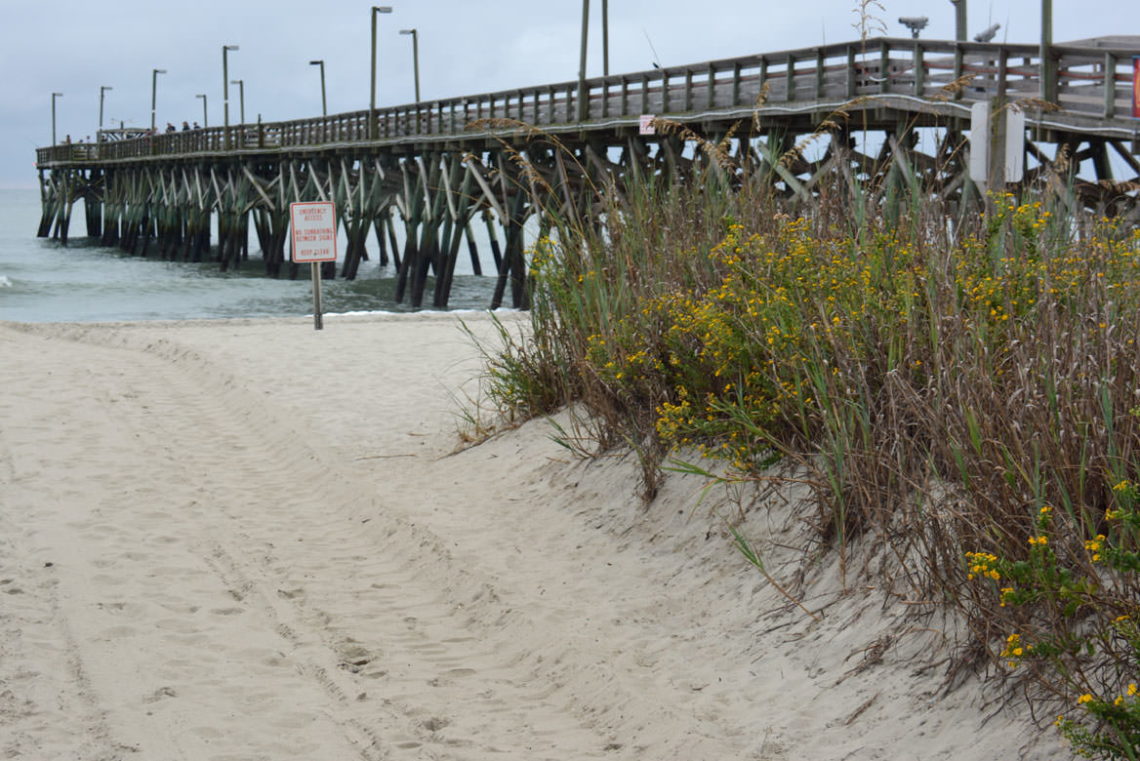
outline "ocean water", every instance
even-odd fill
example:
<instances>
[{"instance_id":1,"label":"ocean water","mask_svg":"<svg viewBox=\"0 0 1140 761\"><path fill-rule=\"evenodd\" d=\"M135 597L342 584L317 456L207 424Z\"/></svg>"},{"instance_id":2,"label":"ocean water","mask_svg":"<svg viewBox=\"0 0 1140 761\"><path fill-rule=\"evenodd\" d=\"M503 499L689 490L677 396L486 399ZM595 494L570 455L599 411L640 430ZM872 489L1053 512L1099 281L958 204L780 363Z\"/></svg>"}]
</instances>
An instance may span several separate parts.
<instances>
[{"instance_id":1,"label":"ocean water","mask_svg":"<svg viewBox=\"0 0 1140 761\"><path fill-rule=\"evenodd\" d=\"M0 320L31 322L81 322L250 317L303 316L312 314L312 288L304 266L299 280L265 278L256 241L251 229L250 258L237 272L220 273L217 263L186 263L134 256L87 239L82 203L77 203L73 211L68 246L35 237L41 213L38 189L0 189ZM396 269L378 266L377 246L370 235L367 246L371 259L361 264L356 281L322 280L323 313L413 311L407 304L395 304ZM449 309L488 309L496 282L494 276L475 277L463 241L450 299ZM484 239L479 245L483 273L494 272L489 245ZM429 303L433 280L429 278L425 301ZM337 249L343 253L345 243L342 238Z\"/></svg>"}]
</instances>

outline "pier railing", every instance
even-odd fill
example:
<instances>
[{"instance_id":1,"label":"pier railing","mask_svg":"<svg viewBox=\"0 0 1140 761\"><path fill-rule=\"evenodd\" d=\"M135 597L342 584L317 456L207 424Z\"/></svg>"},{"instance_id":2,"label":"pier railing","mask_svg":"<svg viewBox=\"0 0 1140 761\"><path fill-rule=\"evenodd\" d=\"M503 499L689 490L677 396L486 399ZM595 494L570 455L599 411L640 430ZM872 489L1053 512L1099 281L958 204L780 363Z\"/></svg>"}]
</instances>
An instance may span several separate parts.
<instances>
[{"instance_id":1,"label":"pier railing","mask_svg":"<svg viewBox=\"0 0 1140 761\"><path fill-rule=\"evenodd\" d=\"M426 142L492 131L506 121L517 121L548 129L606 129L635 122L643 113L688 120L743 115L758 107L823 111L867 95L969 102L1002 96L1012 101L1032 99L1051 104L1066 114L1104 123L1130 117L1133 87L1133 58L1140 50L1054 45L1049 60L1043 62L1037 45L878 38L871 40L711 61L586 80L586 107L580 111L578 82L574 81L376 109L284 122L246 124L153 135L120 141L62 145L37 149L38 164L130 161L149 158L303 149L347 143Z\"/></svg>"}]
</instances>

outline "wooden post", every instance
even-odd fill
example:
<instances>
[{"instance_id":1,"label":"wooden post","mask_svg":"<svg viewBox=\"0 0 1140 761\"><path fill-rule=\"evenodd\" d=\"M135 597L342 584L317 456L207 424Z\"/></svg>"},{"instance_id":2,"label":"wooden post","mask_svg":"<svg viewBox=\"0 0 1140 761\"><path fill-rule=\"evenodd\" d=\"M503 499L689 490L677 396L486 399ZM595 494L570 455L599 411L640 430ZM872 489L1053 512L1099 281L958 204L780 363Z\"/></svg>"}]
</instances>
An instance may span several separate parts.
<instances>
[{"instance_id":1,"label":"wooden post","mask_svg":"<svg viewBox=\"0 0 1140 761\"><path fill-rule=\"evenodd\" d=\"M885 94L891 92L890 65L890 48L886 42L880 44L880 66L879 77L881 81L880 86L880 92Z\"/></svg>"},{"instance_id":2,"label":"wooden post","mask_svg":"<svg viewBox=\"0 0 1140 761\"><path fill-rule=\"evenodd\" d=\"M493 226L492 217L489 211L484 209L482 215L486 228L492 252L493 259L497 273L503 272L503 260L499 242Z\"/></svg>"},{"instance_id":3,"label":"wooden post","mask_svg":"<svg viewBox=\"0 0 1140 761\"><path fill-rule=\"evenodd\" d=\"M470 222L465 225L465 236L467 241L469 254L474 275L479 276L483 275L477 245L472 232Z\"/></svg>"},{"instance_id":4,"label":"wooden post","mask_svg":"<svg viewBox=\"0 0 1140 761\"><path fill-rule=\"evenodd\" d=\"M1104 69L1104 108L1103 115L1106 119L1115 117L1116 80L1115 77L1116 63L1116 59L1112 52L1105 52L1103 65Z\"/></svg>"},{"instance_id":5,"label":"wooden post","mask_svg":"<svg viewBox=\"0 0 1140 761\"><path fill-rule=\"evenodd\" d=\"M924 49L921 43L916 40L914 54L915 85L914 94L917 97L923 97L925 88L925 70Z\"/></svg>"},{"instance_id":6,"label":"wooden post","mask_svg":"<svg viewBox=\"0 0 1140 761\"><path fill-rule=\"evenodd\" d=\"M398 270L401 268L401 258L399 250L398 241L395 229L395 224L390 211L384 215L384 222L387 232L391 253L393 266Z\"/></svg>"},{"instance_id":7,"label":"wooden post","mask_svg":"<svg viewBox=\"0 0 1140 761\"><path fill-rule=\"evenodd\" d=\"M855 76L855 46L847 46L847 98L855 98L856 81Z\"/></svg>"},{"instance_id":8,"label":"wooden post","mask_svg":"<svg viewBox=\"0 0 1140 761\"><path fill-rule=\"evenodd\" d=\"M824 91L824 79L825 61L822 49L818 49L816 57L815 97L817 101L823 99Z\"/></svg>"},{"instance_id":9,"label":"wooden post","mask_svg":"<svg viewBox=\"0 0 1140 761\"><path fill-rule=\"evenodd\" d=\"M956 81L962 78L964 70L964 52L961 43L955 45L954 68L954 78ZM963 96L963 90L966 88L958 87L953 96L955 100L961 100ZM959 0L964 3L966 0Z\"/></svg>"}]
</instances>

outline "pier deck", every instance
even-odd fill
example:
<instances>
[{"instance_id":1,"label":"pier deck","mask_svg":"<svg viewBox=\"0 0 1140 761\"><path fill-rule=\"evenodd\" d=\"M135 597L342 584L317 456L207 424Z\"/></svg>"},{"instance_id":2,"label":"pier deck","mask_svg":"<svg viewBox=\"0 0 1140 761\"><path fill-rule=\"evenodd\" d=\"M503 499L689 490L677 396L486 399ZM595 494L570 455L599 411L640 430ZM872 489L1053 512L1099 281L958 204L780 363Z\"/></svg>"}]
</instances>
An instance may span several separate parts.
<instances>
[{"instance_id":1,"label":"pier deck","mask_svg":"<svg viewBox=\"0 0 1140 761\"><path fill-rule=\"evenodd\" d=\"M702 158L691 146L700 140L729 141L742 165L766 166L782 192L809 199L822 174L845 162L864 182L882 178L902 150L938 191L961 200L978 196L966 162L971 105L992 101L1024 112L1033 177L1046 172L1060 155L1078 167L1088 161L1096 176L1077 183L1074 202L1116 213L1136 213L1136 181L1140 179L1140 119L1133 118L1139 36L1056 45L1043 63L1039 46L885 38L734 58L673 67L283 122L247 124L37 149L45 211L40 233L66 238L71 203L83 196L88 205L88 233L144 253L152 239L166 257L200 257L209 241L210 214L218 214L221 266L239 262L252 215L268 273L278 274L282 264L289 201L336 199L350 244L341 273L354 278L368 230L376 230L382 263L390 251L400 270L399 298L410 285L412 304L420 304L429 272L435 274L434 304L444 306L462 235L471 240L471 223L478 213L502 226L507 246L500 252L492 230L497 274L496 307L509 282L515 306L525 306L522 224L541 209L542 199L523 191L513 157L522 156L567 199L583 175L621 178L632 166L680 176L699 170ZM818 135L822 124L828 133L828 151L815 159L787 155L804 135ZM937 131L936 155L915 155L915 134L924 128ZM877 133L878 156L856 150L855 132ZM403 250L398 252L393 209L403 223ZM1124 165L1136 178L1114 178L1112 164ZM645 115L655 118L655 135L639 129Z\"/></svg>"}]
</instances>

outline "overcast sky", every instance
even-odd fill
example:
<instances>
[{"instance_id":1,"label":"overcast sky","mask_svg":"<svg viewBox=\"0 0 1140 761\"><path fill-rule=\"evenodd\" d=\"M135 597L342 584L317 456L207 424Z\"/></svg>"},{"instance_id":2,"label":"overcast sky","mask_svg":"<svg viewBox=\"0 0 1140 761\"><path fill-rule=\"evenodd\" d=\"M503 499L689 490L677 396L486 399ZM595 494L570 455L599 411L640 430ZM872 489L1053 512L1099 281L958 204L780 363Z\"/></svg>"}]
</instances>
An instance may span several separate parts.
<instances>
[{"instance_id":1,"label":"overcast sky","mask_svg":"<svg viewBox=\"0 0 1140 761\"><path fill-rule=\"evenodd\" d=\"M222 123L222 45L241 46L229 55L229 78L244 80L246 119L284 120L320 115L320 78L312 59L325 59L329 113L367 108L369 99L370 2L363 0L106 0L0 0L3 21L0 30L0 120L5 138L0 146L0 187L35 186L34 148L51 143L51 92L57 92L57 134L77 140L96 134L100 87L106 84L105 122L149 127L152 69L167 69L157 80L158 123L202 120L201 92L207 94L210 124ZM416 28L419 34L422 96L426 100L571 80L577 76L581 7L579 0L387 0L394 13L379 16L379 106L414 101L411 36L400 36L399 29ZM715 4L691 0L609 0L610 73L645 70L656 60L666 66L857 39L855 0L749 0ZM1136 0L1054 0L1054 38L1057 42L1111 34L1140 34L1140 3ZM996 41L1039 42L1040 0L969 0L970 36L994 22L1003 24ZM954 7L949 0L883 0L875 10L892 36L907 36L899 16L929 16L924 38L953 39ZM592 0L588 75L601 75L601 0ZM231 86L231 123L238 120L238 92Z\"/></svg>"}]
</instances>

